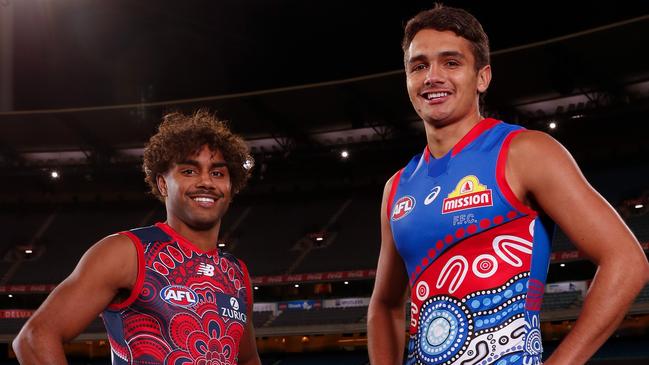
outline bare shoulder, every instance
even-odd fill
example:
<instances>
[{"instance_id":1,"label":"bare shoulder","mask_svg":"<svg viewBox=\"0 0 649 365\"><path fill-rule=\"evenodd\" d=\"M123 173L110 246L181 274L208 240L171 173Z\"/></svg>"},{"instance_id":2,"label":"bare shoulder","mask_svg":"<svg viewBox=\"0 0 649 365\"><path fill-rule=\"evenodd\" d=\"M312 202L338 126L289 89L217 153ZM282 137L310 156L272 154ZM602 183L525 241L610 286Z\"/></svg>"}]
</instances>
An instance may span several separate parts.
<instances>
[{"instance_id":1,"label":"bare shoulder","mask_svg":"<svg viewBox=\"0 0 649 365\"><path fill-rule=\"evenodd\" d=\"M122 234L113 234L100 240L87 250L81 259L73 275L88 275L94 277L101 278L112 283L115 287L131 287L135 281L137 273L137 250L131 239L127 236Z\"/></svg>"},{"instance_id":2,"label":"bare shoulder","mask_svg":"<svg viewBox=\"0 0 649 365\"><path fill-rule=\"evenodd\" d=\"M89 258L91 259L96 257L99 260L109 263L119 262L129 258L135 258L137 254L136 249L132 241L128 236L121 234L114 234L103 238L96 243L88 250L84 256L84 259Z\"/></svg>"},{"instance_id":3,"label":"bare shoulder","mask_svg":"<svg viewBox=\"0 0 649 365\"><path fill-rule=\"evenodd\" d=\"M511 142L509 155L513 157L541 157L548 153L553 154L555 153L564 154L568 152L556 139L544 132L532 130L524 130L516 135Z\"/></svg>"},{"instance_id":4,"label":"bare shoulder","mask_svg":"<svg viewBox=\"0 0 649 365\"><path fill-rule=\"evenodd\" d=\"M396 173L390 177L386 182L384 186L384 192L383 190L384 196L387 196L390 192L392 185L397 173Z\"/></svg>"},{"instance_id":5,"label":"bare shoulder","mask_svg":"<svg viewBox=\"0 0 649 365\"><path fill-rule=\"evenodd\" d=\"M127 236L123 234L113 234L103 238L96 243L91 249L103 251L103 253L109 253L114 252L115 255L123 254L127 251L131 251L135 254L135 248L131 239Z\"/></svg>"},{"instance_id":6,"label":"bare shoulder","mask_svg":"<svg viewBox=\"0 0 649 365\"><path fill-rule=\"evenodd\" d=\"M513 178L518 180L529 188L535 185L542 184L549 179L566 177L566 175L572 175L576 178L580 178L581 174L577 165L572 156L564 146L551 136L543 132L529 130L525 130L514 137L511 142L507 159L508 169Z\"/></svg>"},{"instance_id":7,"label":"bare shoulder","mask_svg":"<svg viewBox=\"0 0 649 365\"><path fill-rule=\"evenodd\" d=\"M389 195L392 189L394 183L401 171L400 169L399 171L395 172L386 182L384 186L384 190L383 195L384 193L384 198L387 198Z\"/></svg>"}]
</instances>

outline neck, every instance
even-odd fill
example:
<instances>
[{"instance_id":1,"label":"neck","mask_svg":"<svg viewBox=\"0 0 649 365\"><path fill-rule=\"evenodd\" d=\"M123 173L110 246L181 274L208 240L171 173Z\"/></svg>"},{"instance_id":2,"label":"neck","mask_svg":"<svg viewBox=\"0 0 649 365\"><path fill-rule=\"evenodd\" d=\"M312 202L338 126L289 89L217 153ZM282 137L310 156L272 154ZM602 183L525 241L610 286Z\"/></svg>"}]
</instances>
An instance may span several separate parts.
<instances>
[{"instance_id":1,"label":"neck","mask_svg":"<svg viewBox=\"0 0 649 365\"><path fill-rule=\"evenodd\" d=\"M442 157L448 153L474 126L480 122L483 118L478 112L474 115L468 116L458 121L449 123L425 122L424 123L427 139L427 145L433 157L438 158Z\"/></svg>"},{"instance_id":2,"label":"neck","mask_svg":"<svg viewBox=\"0 0 649 365\"><path fill-rule=\"evenodd\" d=\"M168 214L166 224L183 237L192 243L197 248L203 251L210 251L216 248L221 221L220 220L212 227L204 230L191 227L180 219L172 215Z\"/></svg>"}]
</instances>

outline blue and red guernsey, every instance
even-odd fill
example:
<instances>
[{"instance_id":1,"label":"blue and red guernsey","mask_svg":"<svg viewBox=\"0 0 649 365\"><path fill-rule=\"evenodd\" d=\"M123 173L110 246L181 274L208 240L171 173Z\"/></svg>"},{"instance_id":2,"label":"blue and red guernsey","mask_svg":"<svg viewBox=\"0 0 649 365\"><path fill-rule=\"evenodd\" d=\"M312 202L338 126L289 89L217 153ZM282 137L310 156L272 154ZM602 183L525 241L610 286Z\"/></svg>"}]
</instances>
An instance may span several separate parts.
<instances>
[{"instance_id":1,"label":"blue and red guernsey","mask_svg":"<svg viewBox=\"0 0 649 365\"><path fill-rule=\"evenodd\" d=\"M388 215L396 247L405 264L411 287L410 339L406 364L461 364L484 365L541 364L542 347L539 316L549 261L551 232L554 225L520 202L507 184L505 174L508 147L512 139L523 128L491 119L483 119L443 157L434 159L427 148L395 175L389 198Z\"/></svg>"},{"instance_id":2,"label":"blue and red guernsey","mask_svg":"<svg viewBox=\"0 0 649 365\"><path fill-rule=\"evenodd\" d=\"M238 363L239 345L246 327L248 311L252 306L249 276L245 264L231 255L217 249L207 252L201 251L165 224L159 223L153 226L121 232L132 240L138 252L138 274L136 283L129 298L124 302L110 306L101 314L107 330L112 352L112 365L203 364L214 364L233 365Z\"/></svg>"}]
</instances>

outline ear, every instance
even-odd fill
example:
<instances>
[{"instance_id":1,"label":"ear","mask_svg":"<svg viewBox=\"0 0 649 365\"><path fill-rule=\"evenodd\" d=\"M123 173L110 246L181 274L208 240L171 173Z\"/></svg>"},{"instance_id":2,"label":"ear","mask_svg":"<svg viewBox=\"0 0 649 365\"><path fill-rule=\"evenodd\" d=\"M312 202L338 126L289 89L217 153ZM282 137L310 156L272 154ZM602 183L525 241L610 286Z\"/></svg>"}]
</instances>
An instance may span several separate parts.
<instances>
[{"instance_id":1,"label":"ear","mask_svg":"<svg viewBox=\"0 0 649 365\"><path fill-rule=\"evenodd\" d=\"M490 65L486 65L478 71L477 84L477 90L479 93L483 93L487 90L491 80L492 75L491 73L491 69Z\"/></svg>"},{"instance_id":2,"label":"ear","mask_svg":"<svg viewBox=\"0 0 649 365\"><path fill-rule=\"evenodd\" d=\"M158 174L156 178L157 185L158 189L163 197L167 198L167 186L166 181L163 175L162 174Z\"/></svg>"}]
</instances>

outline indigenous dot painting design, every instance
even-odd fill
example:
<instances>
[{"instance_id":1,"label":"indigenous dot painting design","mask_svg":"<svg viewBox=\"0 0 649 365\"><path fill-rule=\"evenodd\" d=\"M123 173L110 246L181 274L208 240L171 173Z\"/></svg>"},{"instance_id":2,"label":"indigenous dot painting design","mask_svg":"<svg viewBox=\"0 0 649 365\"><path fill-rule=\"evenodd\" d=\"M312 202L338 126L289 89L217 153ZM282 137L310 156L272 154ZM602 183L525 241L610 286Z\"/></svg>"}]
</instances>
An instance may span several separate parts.
<instances>
[{"instance_id":1,"label":"indigenous dot painting design","mask_svg":"<svg viewBox=\"0 0 649 365\"><path fill-rule=\"evenodd\" d=\"M109 307L103 314L112 350L112 364L207 364L236 365L240 341L245 330L249 293L249 280L245 268L233 257L220 251L200 252L174 234L168 226L159 225L133 231L129 235L141 249L141 284L138 292L121 305Z\"/></svg>"}]
</instances>

